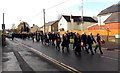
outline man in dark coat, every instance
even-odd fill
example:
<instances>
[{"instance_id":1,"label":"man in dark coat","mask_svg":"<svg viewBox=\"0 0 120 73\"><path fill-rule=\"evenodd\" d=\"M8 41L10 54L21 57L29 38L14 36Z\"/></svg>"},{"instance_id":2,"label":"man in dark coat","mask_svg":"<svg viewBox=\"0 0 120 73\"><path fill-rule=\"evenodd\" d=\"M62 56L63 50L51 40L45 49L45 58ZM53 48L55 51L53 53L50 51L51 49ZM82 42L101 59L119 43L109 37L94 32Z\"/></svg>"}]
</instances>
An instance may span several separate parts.
<instances>
[{"instance_id":1,"label":"man in dark coat","mask_svg":"<svg viewBox=\"0 0 120 73\"><path fill-rule=\"evenodd\" d=\"M63 41L61 45L62 45L62 49L64 52L64 47L66 47L68 52L69 52L69 45L70 41L69 37L65 34L63 34Z\"/></svg>"},{"instance_id":2,"label":"man in dark coat","mask_svg":"<svg viewBox=\"0 0 120 73\"><path fill-rule=\"evenodd\" d=\"M90 50L92 55L94 55L92 48L92 46L93 42L97 43L96 42L91 32L90 32L87 38L87 42L88 46L87 52L90 53L88 51Z\"/></svg>"},{"instance_id":3,"label":"man in dark coat","mask_svg":"<svg viewBox=\"0 0 120 73\"><path fill-rule=\"evenodd\" d=\"M97 35L97 39L96 37L97 44L94 50L96 54L97 47L98 48L99 46L99 50L102 55L103 53L101 49L101 42L100 44L101 38L99 32Z\"/></svg>"},{"instance_id":4,"label":"man in dark coat","mask_svg":"<svg viewBox=\"0 0 120 73\"><path fill-rule=\"evenodd\" d=\"M55 35L54 31L51 35L52 45L55 46L55 42L54 44L55 39Z\"/></svg>"},{"instance_id":5,"label":"man in dark coat","mask_svg":"<svg viewBox=\"0 0 120 73\"><path fill-rule=\"evenodd\" d=\"M84 50L84 47L86 51L87 49L87 36L85 32L83 32L81 36L81 40L83 43L82 49L83 48Z\"/></svg>"},{"instance_id":6,"label":"man in dark coat","mask_svg":"<svg viewBox=\"0 0 120 73\"><path fill-rule=\"evenodd\" d=\"M77 54L81 55L81 48L80 43L81 45L81 39L79 34L77 33L75 36L74 41L75 45L74 43L75 47L75 53L77 56Z\"/></svg>"},{"instance_id":7,"label":"man in dark coat","mask_svg":"<svg viewBox=\"0 0 120 73\"><path fill-rule=\"evenodd\" d=\"M12 34L12 40L14 40L14 38L15 34L13 32Z\"/></svg>"},{"instance_id":8,"label":"man in dark coat","mask_svg":"<svg viewBox=\"0 0 120 73\"><path fill-rule=\"evenodd\" d=\"M40 34L40 39L43 45L44 38L44 35L42 31Z\"/></svg>"}]
</instances>

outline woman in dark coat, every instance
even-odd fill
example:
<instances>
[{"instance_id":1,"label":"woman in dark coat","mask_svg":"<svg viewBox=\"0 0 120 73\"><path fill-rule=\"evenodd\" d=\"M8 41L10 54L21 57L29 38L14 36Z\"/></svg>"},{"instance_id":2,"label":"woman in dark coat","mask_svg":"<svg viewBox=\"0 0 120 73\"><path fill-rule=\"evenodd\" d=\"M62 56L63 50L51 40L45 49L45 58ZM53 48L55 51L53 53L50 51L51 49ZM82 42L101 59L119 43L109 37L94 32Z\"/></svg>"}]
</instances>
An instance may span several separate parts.
<instances>
[{"instance_id":1,"label":"woman in dark coat","mask_svg":"<svg viewBox=\"0 0 120 73\"><path fill-rule=\"evenodd\" d=\"M49 44L49 37L47 33L46 32L44 36L45 42L45 46L47 42L48 46Z\"/></svg>"},{"instance_id":2,"label":"woman in dark coat","mask_svg":"<svg viewBox=\"0 0 120 73\"><path fill-rule=\"evenodd\" d=\"M99 50L102 55L103 53L101 49L101 42L100 44L101 38L99 32L97 35L97 39L96 37L97 44L94 50L96 54L97 47L98 48L99 46Z\"/></svg>"},{"instance_id":3,"label":"woman in dark coat","mask_svg":"<svg viewBox=\"0 0 120 73\"><path fill-rule=\"evenodd\" d=\"M80 43L81 45L81 39L79 34L77 33L75 36L74 40L75 44L74 43L75 47L75 53L77 56L77 54L81 55L81 48Z\"/></svg>"},{"instance_id":4,"label":"woman in dark coat","mask_svg":"<svg viewBox=\"0 0 120 73\"><path fill-rule=\"evenodd\" d=\"M92 46L93 42L97 43L96 42L91 32L90 32L87 38L87 42L88 46L87 52L90 53L88 51L90 50L92 55L94 55L92 48Z\"/></svg>"},{"instance_id":5,"label":"woman in dark coat","mask_svg":"<svg viewBox=\"0 0 120 73\"><path fill-rule=\"evenodd\" d=\"M69 50L67 49L69 49L69 45L70 41L69 37L65 34L63 34L63 41L61 45L62 47L63 52L64 51L64 47L66 47L68 52Z\"/></svg>"},{"instance_id":6,"label":"woman in dark coat","mask_svg":"<svg viewBox=\"0 0 120 73\"><path fill-rule=\"evenodd\" d=\"M81 36L81 40L83 43L82 49L83 48L84 50L84 47L86 51L87 49L87 36L85 32L83 32Z\"/></svg>"},{"instance_id":7,"label":"woman in dark coat","mask_svg":"<svg viewBox=\"0 0 120 73\"><path fill-rule=\"evenodd\" d=\"M40 34L40 39L43 45L44 38L44 35L42 31Z\"/></svg>"},{"instance_id":8,"label":"woman in dark coat","mask_svg":"<svg viewBox=\"0 0 120 73\"><path fill-rule=\"evenodd\" d=\"M60 45L61 41L60 34L58 33L55 34L56 40L56 48L59 52L60 48Z\"/></svg>"}]
</instances>

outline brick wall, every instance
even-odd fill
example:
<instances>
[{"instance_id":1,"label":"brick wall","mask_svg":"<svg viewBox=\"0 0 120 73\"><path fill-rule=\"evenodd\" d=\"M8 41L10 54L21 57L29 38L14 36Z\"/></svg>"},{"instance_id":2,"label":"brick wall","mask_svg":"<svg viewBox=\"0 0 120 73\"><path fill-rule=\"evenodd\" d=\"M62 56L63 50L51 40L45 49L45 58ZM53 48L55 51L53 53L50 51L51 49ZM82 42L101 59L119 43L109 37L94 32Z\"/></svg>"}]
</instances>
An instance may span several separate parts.
<instances>
[{"instance_id":1,"label":"brick wall","mask_svg":"<svg viewBox=\"0 0 120 73\"><path fill-rule=\"evenodd\" d=\"M120 23L107 23L104 25L100 25L100 26L97 24L88 28L88 30L99 30L99 28L102 29L106 30L108 28L111 30L119 30L120 28Z\"/></svg>"}]
</instances>

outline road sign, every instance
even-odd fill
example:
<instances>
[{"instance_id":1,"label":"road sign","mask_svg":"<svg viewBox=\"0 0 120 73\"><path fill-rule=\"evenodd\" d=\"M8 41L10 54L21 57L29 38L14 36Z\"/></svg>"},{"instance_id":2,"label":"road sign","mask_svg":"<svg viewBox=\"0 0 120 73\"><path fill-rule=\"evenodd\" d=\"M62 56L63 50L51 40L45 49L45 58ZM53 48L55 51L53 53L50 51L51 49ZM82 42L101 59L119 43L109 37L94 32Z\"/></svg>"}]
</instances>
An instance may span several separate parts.
<instances>
[{"instance_id":1,"label":"road sign","mask_svg":"<svg viewBox=\"0 0 120 73\"><path fill-rule=\"evenodd\" d=\"M5 24L2 24L2 29L5 29Z\"/></svg>"}]
</instances>

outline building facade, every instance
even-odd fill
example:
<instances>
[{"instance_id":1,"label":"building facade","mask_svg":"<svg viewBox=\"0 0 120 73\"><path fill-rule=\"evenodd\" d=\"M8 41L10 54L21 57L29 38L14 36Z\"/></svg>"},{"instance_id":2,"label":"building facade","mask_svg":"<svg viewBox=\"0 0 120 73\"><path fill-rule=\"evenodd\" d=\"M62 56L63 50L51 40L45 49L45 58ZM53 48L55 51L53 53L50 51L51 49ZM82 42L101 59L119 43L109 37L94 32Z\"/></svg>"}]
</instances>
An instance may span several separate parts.
<instances>
[{"instance_id":1,"label":"building facade","mask_svg":"<svg viewBox=\"0 0 120 73\"><path fill-rule=\"evenodd\" d=\"M58 23L58 30L61 31L74 31L78 30L76 31L81 30L87 30L87 27L93 24L97 23L98 22L91 17L85 17L84 15L83 19L83 23L82 24L81 16L70 16L62 15L62 16L59 22Z\"/></svg>"},{"instance_id":2,"label":"building facade","mask_svg":"<svg viewBox=\"0 0 120 73\"><path fill-rule=\"evenodd\" d=\"M28 23L26 22L22 22L18 25L17 29L18 33L28 33L30 31L30 27Z\"/></svg>"},{"instance_id":3,"label":"building facade","mask_svg":"<svg viewBox=\"0 0 120 73\"><path fill-rule=\"evenodd\" d=\"M120 30L120 16L119 18L120 12L120 4L115 4L111 6L106 8L107 9L102 10L98 15L98 24L94 25L88 27L88 30L107 30L105 29L114 30Z\"/></svg>"}]
</instances>

